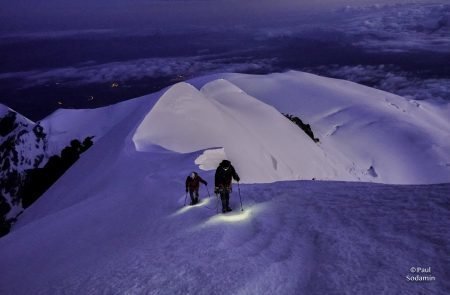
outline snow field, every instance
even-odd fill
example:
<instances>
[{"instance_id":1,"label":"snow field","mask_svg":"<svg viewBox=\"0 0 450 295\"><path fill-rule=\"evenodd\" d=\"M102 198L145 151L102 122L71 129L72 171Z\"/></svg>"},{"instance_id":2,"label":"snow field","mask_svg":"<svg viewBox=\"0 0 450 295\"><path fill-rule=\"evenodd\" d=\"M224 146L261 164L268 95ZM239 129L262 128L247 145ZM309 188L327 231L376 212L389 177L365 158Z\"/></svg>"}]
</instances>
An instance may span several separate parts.
<instances>
[{"instance_id":1,"label":"snow field","mask_svg":"<svg viewBox=\"0 0 450 295\"><path fill-rule=\"evenodd\" d=\"M93 193L91 197L59 211L18 227L14 233L0 240L0 246L6 255L2 259L2 286L15 294L95 294L102 293L131 294L139 293L158 294L330 294L338 290L345 294L388 294L443 293L448 287L446 266L449 262L445 255L449 250L448 221L449 185L415 186L396 186L359 183L309 181L246 185L240 186L245 212L239 212L240 203L236 184L231 198L232 214L215 214L216 200L208 195L203 184L200 190L202 202L194 207L184 207L184 177L189 173L193 160L200 154L178 154L160 150L147 153L137 153L120 158L109 172L94 181L104 181L102 192ZM439 281L429 284L413 284L405 281L410 266L430 265ZM200 173L210 184L213 180L213 172ZM124 163L132 163L131 169L122 172L121 168ZM109 181L110 177L124 181Z\"/></svg>"},{"instance_id":2,"label":"snow field","mask_svg":"<svg viewBox=\"0 0 450 295\"><path fill-rule=\"evenodd\" d=\"M450 105L441 106L422 101L407 100L402 97L346 81L320 77L310 74L292 71L287 73L261 76L253 75L234 75L224 76L247 93L275 107L280 111L297 115L312 126L313 131L321 141L320 145L330 162L335 161L339 168L351 174L350 178L335 177L334 179L351 180L398 184L420 184L447 182L450 178L450 154L444 152L450 149ZM372 166L378 175L374 178L369 171Z\"/></svg>"},{"instance_id":3,"label":"snow field","mask_svg":"<svg viewBox=\"0 0 450 295\"><path fill-rule=\"evenodd\" d=\"M404 106L401 98L350 83L291 72L285 74L262 76L228 75L229 82L212 77L197 89L186 83L178 84L160 93L123 103L128 106L108 117L108 108L97 110L103 113L95 144L35 203L22 215L10 234L0 239L0 294L362 294L445 294L450 288L449 234L450 186L446 184L400 186L359 182L309 181L311 176L334 179L429 183L448 179L448 168L438 166L447 161L448 156L440 151L448 146L446 109L425 104L424 108ZM222 156L230 159L243 180L250 184L241 184L240 188L245 212L240 212L238 188L234 183L231 205L234 210L231 214L215 214L216 200L201 186L201 204L184 208L184 182L188 173L201 167L200 175L209 183L209 193L213 192L214 165ZM322 142L316 145L300 130L281 115L279 111L294 113L310 124ZM409 283L405 277L413 266L432 267L436 281L428 283ZM67 123L67 133L76 132L83 115L75 115L73 124ZM86 129L95 118L93 110L83 124ZM401 109L379 100L380 94ZM390 175L388 170L396 168L400 175ZM274 182L293 178L307 180ZM421 147L428 152L415 154Z\"/></svg>"}]
</instances>

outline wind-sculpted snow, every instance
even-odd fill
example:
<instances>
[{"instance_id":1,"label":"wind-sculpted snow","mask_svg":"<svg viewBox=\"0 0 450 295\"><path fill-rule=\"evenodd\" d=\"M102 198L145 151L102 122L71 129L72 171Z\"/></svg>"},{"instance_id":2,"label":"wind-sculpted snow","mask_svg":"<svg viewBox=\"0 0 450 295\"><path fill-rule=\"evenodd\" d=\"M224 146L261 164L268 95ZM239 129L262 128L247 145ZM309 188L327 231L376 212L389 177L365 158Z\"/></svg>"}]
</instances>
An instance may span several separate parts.
<instances>
[{"instance_id":1,"label":"wind-sculpted snow","mask_svg":"<svg viewBox=\"0 0 450 295\"><path fill-rule=\"evenodd\" d=\"M450 154L445 151L450 150L450 104L433 104L432 102L409 100L399 96L346 81L319 77L314 75L292 71L287 73L262 76L242 75L226 76L230 81L247 93L270 105L276 107L279 111L294 114L310 124L315 134L320 140L320 145L330 161L336 161L340 168L350 172L354 176L346 180L361 180L388 183L403 183L403 184L448 182L450 178ZM373 177L372 170L376 171L377 177Z\"/></svg>"},{"instance_id":2,"label":"wind-sculpted snow","mask_svg":"<svg viewBox=\"0 0 450 295\"><path fill-rule=\"evenodd\" d=\"M143 151L156 144L177 152L192 152L203 149L218 147L223 147L225 155L235 166L239 170L242 180L246 182L270 182L278 180L325 178L347 178L346 171L337 171L332 162L329 162L320 147L311 140L293 124L274 108L246 94L228 81L219 79L211 82L206 85L199 91L191 85L184 83L177 84L168 90L160 99L138 128L133 138L138 150Z\"/></svg>"},{"instance_id":3,"label":"wind-sculpted snow","mask_svg":"<svg viewBox=\"0 0 450 295\"><path fill-rule=\"evenodd\" d=\"M205 77L192 82L198 89L186 83L178 84L162 92L127 103L126 108L92 110L83 122L83 111L67 118L68 133L77 132L76 125L88 129L97 117L101 121L93 130L96 142L50 189L21 215L10 234L0 239L0 294L369 294L445 294L450 288L449 272L450 184L400 186L362 182L312 181L271 182L294 177L347 177L351 180L365 179L382 182L434 182L448 180L448 125L447 106L439 108L427 103L411 101L352 83L291 72L267 76L223 75L227 80ZM230 214L217 214L220 204L213 193L214 163L225 157L231 159L241 177L248 181L273 183L233 184ZM209 185L200 189L201 204L185 207L185 178L196 169ZM321 144L317 144L280 113L289 112L310 124ZM412 267L431 268L432 274L422 274L431 282L408 282ZM208 171L198 171L196 164Z\"/></svg>"},{"instance_id":4,"label":"wind-sculpted snow","mask_svg":"<svg viewBox=\"0 0 450 295\"><path fill-rule=\"evenodd\" d=\"M0 241L1 266L0 294L79 294L102 293L175 294L327 294L335 292L358 294L380 294L387 290L393 294L444 293L449 287L446 271L450 239L447 233L449 208L449 201L449 185L416 186L392 186L363 183L321 182L290 182L239 186L245 211L239 212L240 204L236 184L231 198L232 214L216 214L217 201L213 195L209 198L206 188L201 188L201 204L191 207L183 207L184 197L183 182L198 154L179 154L162 150L143 153L123 154L113 161L108 172L98 176L81 175L76 183L85 183L81 188L66 190L66 197L73 199L76 195L89 193L89 198L65 209L22 226ZM425 284L408 282L406 278L412 266L431 266L436 280ZM58 197L53 192L39 201L50 205ZM208 182L212 183L213 172L201 174ZM60 184L60 188L74 181L67 177Z\"/></svg>"},{"instance_id":5,"label":"wind-sculpted snow","mask_svg":"<svg viewBox=\"0 0 450 295\"><path fill-rule=\"evenodd\" d=\"M176 84L165 93L137 129L133 139L138 150L145 151L147 146L156 144L177 152L192 152L197 150L222 147L226 157L236 164L245 182L269 182L279 180L312 179L327 179L406 184L447 182L450 178L450 155L444 151L450 150L450 105L436 106L431 103L415 101L346 81L325 78L298 72L260 76L231 74L221 75L228 80L217 79L221 74L191 81L200 91L186 83ZM315 144L283 117L280 112L292 114L299 117L311 126L321 144ZM203 154L201 163L209 159ZM214 158L216 166L221 159Z\"/></svg>"},{"instance_id":6,"label":"wind-sculpted snow","mask_svg":"<svg viewBox=\"0 0 450 295\"><path fill-rule=\"evenodd\" d=\"M138 98L131 101L126 101L110 106L94 109L59 109L41 121L41 124L49 135L50 148L55 151L59 151L74 138L84 138L90 136L94 136L94 141L102 137L110 131L117 124L137 108L142 106L142 98ZM154 95L144 97L149 101Z\"/></svg>"}]
</instances>

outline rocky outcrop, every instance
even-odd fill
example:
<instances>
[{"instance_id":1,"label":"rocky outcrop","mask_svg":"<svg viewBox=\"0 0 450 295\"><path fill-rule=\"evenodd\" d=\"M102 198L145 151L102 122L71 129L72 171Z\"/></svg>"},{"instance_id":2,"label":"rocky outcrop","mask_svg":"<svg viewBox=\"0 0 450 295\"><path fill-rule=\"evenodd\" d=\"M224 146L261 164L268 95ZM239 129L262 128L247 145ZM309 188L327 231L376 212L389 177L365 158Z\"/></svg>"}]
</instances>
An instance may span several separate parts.
<instances>
[{"instance_id":1,"label":"rocky outcrop","mask_svg":"<svg viewBox=\"0 0 450 295\"><path fill-rule=\"evenodd\" d=\"M15 112L2 106L2 115L0 118L0 215L0 236L8 232L10 224L14 221L15 217L23 210L19 191L24 179L24 171L28 169L32 169L40 167L47 159L47 144L46 135L42 127L39 123L35 123Z\"/></svg>"}]
</instances>

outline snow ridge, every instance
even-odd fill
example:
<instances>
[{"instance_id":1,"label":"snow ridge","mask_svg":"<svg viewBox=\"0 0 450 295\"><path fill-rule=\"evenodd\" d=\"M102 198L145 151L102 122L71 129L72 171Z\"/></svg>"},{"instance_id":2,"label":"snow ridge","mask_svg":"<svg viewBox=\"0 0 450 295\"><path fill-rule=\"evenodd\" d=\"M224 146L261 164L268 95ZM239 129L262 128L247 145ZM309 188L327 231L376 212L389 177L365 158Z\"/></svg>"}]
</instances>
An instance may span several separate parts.
<instances>
[{"instance_id":1,"label":"snow ridge","mask_svg":"<svg viewBox=\"0 0 450 295\"><path fill-rule=\"evenodd\" d=\"M450 184L429 184L449 181L449 108L410 100L352 83L296 72L263 76L231 74L216 75L178 84L156 94L102 109L74 112L65 117L63 112L50 118L56 140L77 132L96 136L96 143L39 199L21 215L10 234L0 239L0 294L87 294L92 293L177 294L326 294L337 292L347 294L444 294L450 287L447 276L449 245ZM217 214L218 201L212 193L216 163L226 157L231 160L244 182L234 186L230 201L233 213ZM205 170L199 172L209 185L200 187L201 204L184 207L186 177L197 165ZM435 281L423 285L407 281L410 267L432 266ZM321 143L314 142L281 113L289 113L310 124ZM404 186L368 183L370 182L411 183ZM63 120L66 125L57 132L58 120ZM309 181L313 177L319 180L329 179L335 181ZM365 182L339 182L338 179Z\"/></svg>"},{"instance_id":2,"label":"snow ridge","mask_svg":"<svg viewBox=\"0 0 450 295\"><path fill-rule=\"evenodd\" d=\"M185 83L174 85L165 93L139 126L133 137L137 150L144 151L155 144L174 151L183 153L219 147L224 148L224 157L229 159L242 170L243 181L251 183L271 182L281 180L324 179L404 184L447 182L450 178L450 156L444 152L450 148L448 116L450 107L441 108L426 102L418 102L349 82L296 72L263 76L241 75L224 75L225 80L214 77L209 81L203 78L192 82L201 90ZM296 115L310 123L320 140L320 144L314 144L301 132L291 126L281 112ZM203 156L201 161L209 161Z\"/></svg>"},{"instance_id":3,"label":"snow ridge","mask_svg":"<svg viewBox=\"0 0 450 295\"><path fill-rule=\"evenodd\" d=\"M331 178L334 173L326 171L329 166L323 153L318 146L274 108L246 94L236 86L225 80L220 79L207 84L199 91L189 84L181 83L174 86L163 95L138 128L133 137L137 150L142 151L156 144L173 151L185 153L216 147L223 147L226 158L230 159L241 172L242 181L250 183L263 182L269 182L292 179L309 178L320 175L324 178ZM304 148L308 153L299 152L300 147ZM311 167L302 171L297 167ZM287 143L280 148L282 141Z\"/></svg>"}]
</instances>

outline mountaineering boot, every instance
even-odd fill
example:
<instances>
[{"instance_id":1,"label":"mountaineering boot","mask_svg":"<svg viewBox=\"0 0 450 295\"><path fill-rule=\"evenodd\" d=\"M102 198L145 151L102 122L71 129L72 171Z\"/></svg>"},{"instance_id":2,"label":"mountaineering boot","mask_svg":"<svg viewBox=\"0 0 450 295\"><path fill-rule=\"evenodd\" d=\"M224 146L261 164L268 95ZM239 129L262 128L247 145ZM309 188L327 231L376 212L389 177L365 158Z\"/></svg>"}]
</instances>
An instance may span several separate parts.
<instances>
[{"instance_id":1,"label":"mountaineering boot","mask_svg":"<svg viewBox=\"0 0 450 295\"><path fill-rule=\"evenodd\" d=\"M229 207L227 207L226 210L226 212L231 212L233 210Z\"/></svg>"}]
</instances>

